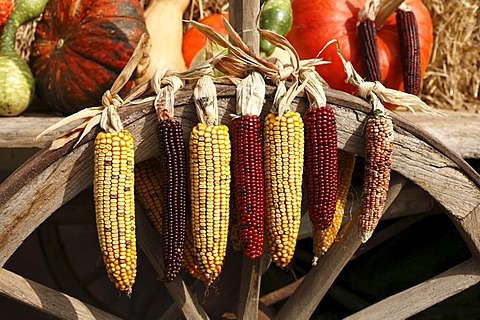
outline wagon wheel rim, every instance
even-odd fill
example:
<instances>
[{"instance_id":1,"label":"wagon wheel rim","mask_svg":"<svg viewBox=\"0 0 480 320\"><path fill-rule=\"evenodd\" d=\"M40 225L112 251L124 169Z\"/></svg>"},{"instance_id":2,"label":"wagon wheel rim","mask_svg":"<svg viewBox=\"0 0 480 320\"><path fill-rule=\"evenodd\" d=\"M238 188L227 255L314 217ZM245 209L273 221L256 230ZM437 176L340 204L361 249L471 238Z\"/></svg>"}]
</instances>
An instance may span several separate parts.
<instances>
[{"instance_id":1,"label":"wagon wheel rim","mask_svg":"<svg viewBox=\"0 0 480 320\"><path fill-rule=\"evenodd\" d=\"M0 216L3 220L0 226L0 242L2 246L0 253L0 265L2 266L21 244L23 240L57 209L91 184L93 172L92 156L94 132L91 132L75 149L72 142L67 143L64 147L54 150L43 149L23 165L0 186ZM477 266L480 255L480 239L477 235L480 207L480 176L457 155L423 130L393 114L396 131L396 145L392 169L416 184L429 193L442 207L458 228L473 257L465 263L467 267L457 266L461 271L468 267ZM360 99L338 91L327 90L327 101L333 105L337 120L339 149L363 155L363 139L362 134L363 122L370 109L367 103ZM140 162L158 154L155 127L156 116L152 104L153 98L125 106L121 114L125 127L130 130L137 144L136 161ZM189 133L195 121L191 87L187 87L176 95L176 116L180 118L183 126ZM182 310L184 314L192 313L203 318L207 317L204 310L190 293L183 280L179 279L170 286L174 300L186 292L187 296L183 301ZM229 115L234 109L235 87L230 85L216 85L219 97L220 117L223 124L229 124ZM279 314L279 318L286 317L298 309L291 307L303 291L301 284L298 293L291 297ZM152 252L159 241L142 235L138 239L142 246L147 247L146 252ZM308 315L321 299L322 294L318 296L296 316L308 318ZM305 96L295 99L294 104L299 112L303 112L308 106ZM154 253L148 256L157 271L162 272L160 258ZM306 275L318 280L314 275L321 265ZM267 93L271 96L275 88L267 87ZM3 294L13 299L19 299L8 295L8 290L1 290ZM446 183L441 187L436 186L439 179ZM328 253L323 259L327 264L329 257ZM470 285L480 281L477 276ZM330 256L336 255L333 246ZM271 100L267 99L266 111ZM46 200L44 194L49 194Z\"/></svg>"}]
</instances>

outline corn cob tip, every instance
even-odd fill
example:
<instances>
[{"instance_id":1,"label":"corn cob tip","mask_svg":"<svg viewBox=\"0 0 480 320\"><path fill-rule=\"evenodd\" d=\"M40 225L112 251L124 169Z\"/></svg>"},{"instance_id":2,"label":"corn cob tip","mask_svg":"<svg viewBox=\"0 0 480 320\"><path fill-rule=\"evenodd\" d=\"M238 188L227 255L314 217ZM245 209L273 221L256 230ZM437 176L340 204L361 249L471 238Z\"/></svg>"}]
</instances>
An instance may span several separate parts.
<instances>
[{"instance_id":1,"label":"corn cob tip","mask_svg":"<svg viewBox=\"0 0 480 320\"><path fill-rule=\"evenodd\" d=\"M360 234L360 238L362 242L362 243L366 243L371 237L373 233L373 231L364 231L366 232L361 232Z\"/></svg>"}]
</instances>

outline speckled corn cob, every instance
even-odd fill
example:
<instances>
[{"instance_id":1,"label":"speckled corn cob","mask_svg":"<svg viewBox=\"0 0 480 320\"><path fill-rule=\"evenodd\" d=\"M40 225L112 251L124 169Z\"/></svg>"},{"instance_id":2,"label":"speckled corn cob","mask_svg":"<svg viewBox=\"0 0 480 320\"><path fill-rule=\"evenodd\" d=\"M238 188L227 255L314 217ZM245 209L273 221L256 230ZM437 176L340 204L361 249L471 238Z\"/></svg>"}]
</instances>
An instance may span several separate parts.
<instances>
[{"instance_id":1,"label":"speckled corn cob","mask_svg":"<svg viewBox=\"0 0 480 320\"><path fill-rule=\"evenodd\" d=\"M342 223L346 203L349 191L355 164L355 154L347 152L342 150L338 150L338 187L336 197L336 205L335 212L332 223L324 230L316 229L313 230L313 248L314 256L313 265L315 265L319 257L327 252L333 243L337 235Z\"/></svg>"},{"instance_id":2,"label":"speckled corn cob","mask_svg":"<svg viewBox=\"0 0 480 320\"><path fill-rule=\"evenodd\" d=\"M359 219L359 229L362 242L366 242L371 236L383 213L389 186L392 163L394 133L392 120L388 117L380 115L368 119L365 130L365 174L362 195L362 208Z\"/></svg>"},{"instance_id":3,"label":"speckled corn cob","mask_svg":"<svg viewBox=\"0 0 480 320\"><path fill-rule=\"evenodd\" d=\"M322 230L327 228L332 222L335 212L337 189L338 158L336 122L334 113L331 107L325 106L323 107L312 107L307 110L303 116L303 120L305 125L305 178L307 187L308 201L308 210L311 223L314 230Z\"/></svg>"},{"instance_id":4,"label":"speckled corn cob","mask_svg":"<svg viewBox=\"0 0 480 320\"><path fill-rule=\"evenodd\" d=\"M404 91L411 94L418 95L420 92L421 77L420 66L420 44L418 26L414 12L412 11L397 10L396 19L401 55L402 67L404 83Z\"/></svg>"},{"instance_id":5,"label":"speckled corn cob","mask_svg":"<svg viewBox=\"0 0 480 320\"><path fill-rule=\"evenodd\" d=\"M130 295L135 280L137 259L136 247L134 189L134 157L133 138L127 130L111 133L100 132L97 136L94 143L94 195L96 214L96 222L99 242L109 279L114 283L117 289Z\"/></svg>"},{"instance_id":6,"label":"speckled corn cob","mask_svg":"<svg viewBox=\"0 0 480 320\"><path fill-rule=\"evenodd\" d=\"M294 253L301 219L302 181L304 158L304 128L300 113L289 111L280 117L272 113L268 114L265 120L264 131L264 159L265 181L265 208L267 245L273 261L278 267L286 267L290 262Z\"/></svg>"},{"instance_id":7,"label":"speckled corn cob","mask_svg":"<svg viewBox=\"0 0 480 320\"><path fill-rule=\"evenodd\" d=\"M198 266L197 279L203 281L209 286L220 274L226 252L228 235L230 189L230 166L231 150L228 129L225 125L207 126L200 123L193 128L190 138L190 145L189 149L190 159L191 200L192 212L191 220L192 224L193 244L194 248L193 253Z\"/></svg>"},{"instance_id":8,"label":"speckled corn cob","mask_svg":"<svg viewBox=\"0 0 480 320\"><path fill-rule=\"evenodd\" d=\"M161 237L162 231L162 203L163 193L161 173L161 161L156 157L135 164L135 196L150 222L159 236Z\"/></svg>"}]
</instances>

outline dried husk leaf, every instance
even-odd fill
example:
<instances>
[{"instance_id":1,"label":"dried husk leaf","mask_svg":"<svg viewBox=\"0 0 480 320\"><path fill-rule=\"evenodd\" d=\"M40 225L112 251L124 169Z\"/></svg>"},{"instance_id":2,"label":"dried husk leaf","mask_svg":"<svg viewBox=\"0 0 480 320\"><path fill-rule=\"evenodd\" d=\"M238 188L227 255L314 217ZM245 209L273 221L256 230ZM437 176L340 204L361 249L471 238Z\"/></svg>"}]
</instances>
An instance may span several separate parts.
<instances>
[{"instance_id":1,"label":"dried husk leaf","mask_svg":"<svg viewBox=\"0 0 480 320\"><path fill-rule=\"evenodd\" d=\"M218 105L216 88L211 76L205 75L200 78L197 82L194 89L194 100L197 112L197 115L201 122L206 126L214 126L218 124Z\"/></svg>"},{"instance_id":2,"label":"dried husk leaf","mask_svg":"<svg viewBox=\"0 0 480 320\"><path fill-rule=\"evenodd\" d=\"M262 76L257 72L252 72L245 78L241 80L236 89L236 108L237 116L251 116L249 115L259 116L262 110L264 102L266 89L264 80Z\"/></svg>"}]
</instances>

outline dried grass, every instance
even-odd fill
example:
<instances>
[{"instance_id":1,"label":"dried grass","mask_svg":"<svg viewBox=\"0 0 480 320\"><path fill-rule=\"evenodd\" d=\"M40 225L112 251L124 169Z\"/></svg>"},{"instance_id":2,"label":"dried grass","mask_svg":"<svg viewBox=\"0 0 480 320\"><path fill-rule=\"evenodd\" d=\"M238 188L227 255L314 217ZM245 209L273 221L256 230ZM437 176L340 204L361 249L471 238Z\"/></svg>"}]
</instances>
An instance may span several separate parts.
<instances>
[{"instance_id":1,"label":"dried grass","mask_svg":"<svg viewBox=\"0 0 480 320\"><path fill-rule=\"evenodd\" d=\"M434 41L431 61L427 69L423 82L422 99L435 108L461 111L480 112L480 11L478 0L427 0L423 1L431 13L434 31Z\"/></svg>"}]
</instances>

